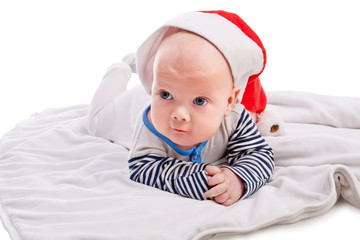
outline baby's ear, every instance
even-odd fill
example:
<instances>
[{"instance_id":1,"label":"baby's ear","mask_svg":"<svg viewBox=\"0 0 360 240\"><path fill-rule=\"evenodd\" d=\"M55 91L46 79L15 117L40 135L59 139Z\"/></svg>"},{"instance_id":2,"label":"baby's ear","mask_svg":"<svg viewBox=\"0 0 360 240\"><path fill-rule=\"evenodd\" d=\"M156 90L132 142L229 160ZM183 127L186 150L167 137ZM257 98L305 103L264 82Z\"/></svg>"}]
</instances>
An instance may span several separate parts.
<instances>
[{"instance_id":1,"label":"baby's ear","mask_svg":"<svg viewBox=\"0 0 360 240\"><path fill-rule=\"evenodd\" d=\"M230 113L239 95L241 90L240 91L240 87L236 86L235 85L232 89L232 90L231 94L228 99L227 106L226 110L225 115L226 116Z\"/></svg>"}]
</instances>

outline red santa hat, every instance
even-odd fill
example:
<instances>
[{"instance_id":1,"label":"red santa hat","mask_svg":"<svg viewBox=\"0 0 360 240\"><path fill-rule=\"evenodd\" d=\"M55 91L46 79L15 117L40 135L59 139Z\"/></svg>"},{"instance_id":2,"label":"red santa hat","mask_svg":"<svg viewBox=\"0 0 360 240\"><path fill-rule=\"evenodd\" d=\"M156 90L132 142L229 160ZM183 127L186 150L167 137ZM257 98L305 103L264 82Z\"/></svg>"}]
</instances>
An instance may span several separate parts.
<instances>
[{"instance_id":1,"label":"red santa hat","mask_svg":"<svg viewBox=\"0 0 360 240\"><path fill-rule=\"evenodd\" d=\"M146 91L150 94L153 80L153 66L155 55L160 44L169 27L177 27L194 33L203 37L215 45L228 61L232 73L234 85L241 87L239 99L248 111L255 113L260 113L265 110L267 99L259 79L259 76L264 69L266 62L266 52L260 39L252 29L237 15L233 13L222 11L204 11L202 12L191 12L182 14L171 20L166 23L156 31L141 45L136 53L136 64L139 77Z\"/></svg>"}]
</instances>

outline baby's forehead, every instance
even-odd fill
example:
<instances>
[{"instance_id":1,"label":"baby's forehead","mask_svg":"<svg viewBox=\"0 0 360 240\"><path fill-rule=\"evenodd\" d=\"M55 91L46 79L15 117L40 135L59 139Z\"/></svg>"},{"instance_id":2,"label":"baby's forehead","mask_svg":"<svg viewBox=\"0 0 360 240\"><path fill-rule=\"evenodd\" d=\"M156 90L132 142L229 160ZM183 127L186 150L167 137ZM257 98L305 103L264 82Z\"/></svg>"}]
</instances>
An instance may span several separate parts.
<instances>
[{"instance_id":1,"label":"baby's forehead","mask_svg":"<svg viewBox=\"0 0 360 240\"><path fill-rule=\"evenodd\" d=\"M230 68L227 61L220 51L211 43L209 41L198 35L185 30L175 29L171 29L165 36L157 51L154 63L154 72L156 77L161 76L170 75L175 72L197 81L209 79L215 75L219 77L218 81L223 81L227 78L232 85L233 80ZM196 75L196 79L192 77Z\"/></svg>"},{"instance_id":2,"label":"baby's forehead","mask_svg":"<svg viewBox=\"0 0 360 240\"><path fill-rule=\"evenodd\" d=\"M219 50L210 42L204 38L194 33L184 30L176 28L170 28L165 35L156 53L158 60L164 59L163 63L164 62L176 62L181 66L187 65L196 64L200 61L212 62L213 61L221 61L227 64L227 60Z\"/></svg>"},{"instance_id":3,"label":"baby's forehead","mask_svg":"<svg viewBox=\"0 0 360 240\"><path fill-rule=\"evenodd\" d=\"M154 71L158 73L166 73L170 68L184 75L189 75L198 74L198 76L207 76L221 73L222 79L229 78L230 83L233 83L232 73L231 72L230 67L226 59L220 51L210 42L204 38L194 33L180 29L172 28L166 33L157 51L154 63Z\"/></svg>"}]
</instances>

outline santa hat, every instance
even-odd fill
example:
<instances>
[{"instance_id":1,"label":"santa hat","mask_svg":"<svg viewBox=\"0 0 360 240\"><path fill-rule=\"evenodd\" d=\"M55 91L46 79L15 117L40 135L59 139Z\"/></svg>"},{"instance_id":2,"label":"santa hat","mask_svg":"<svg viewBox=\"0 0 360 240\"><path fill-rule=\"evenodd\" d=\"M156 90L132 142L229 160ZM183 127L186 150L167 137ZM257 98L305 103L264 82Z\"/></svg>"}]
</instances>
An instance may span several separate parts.
<instances>
[{"instance_id":1,"label":"santa hat","mask_svg":"<svg viewBox=\"0 0 360 240\"><path fill-rule=\"evenodd\" d=\"M166 23L156 31L141 45L136 53L136 64L139 77L146 91L150 94L153 80L153 65L155 56L159 46L169 27L177 27L194 33L201 36L209 41L218 48L219 51L224 55L230 66L235 85L241 88L239 99L248 111L255 113L260 113L265 110L267 99L258 76L262 73L266 63L266 53L261 41L254 31L237 15L233 13L222 11L204 11L202 12L191 12L182 14L171 20Z\"/></svg>"}]
</instances>

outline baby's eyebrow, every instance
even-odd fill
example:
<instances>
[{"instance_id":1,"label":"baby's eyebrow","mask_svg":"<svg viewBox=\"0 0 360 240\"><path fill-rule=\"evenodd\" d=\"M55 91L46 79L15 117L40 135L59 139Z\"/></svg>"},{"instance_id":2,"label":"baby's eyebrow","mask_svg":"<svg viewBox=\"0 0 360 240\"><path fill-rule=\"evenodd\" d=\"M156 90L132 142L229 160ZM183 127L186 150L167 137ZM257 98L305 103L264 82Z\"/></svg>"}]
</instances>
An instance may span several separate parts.
<instances>
[{"instance_id":1,"label":"baby's eyebrow","mask_svg":"<svg viewBox=\"0 0 360 240\"><path fill-rule=\"evenodd\" d=\"M160 92L164 91L170 93L170 91L164 88L159 88L158 91Z\"/></svg>"},{"instance_id":2,"label":"baby's eyebrow","mask_svg":"<svg viewBox=\"0 0 360 240\"><path fill-rule=\"evenodd\" d=\"M207 102L211 102L211 100L212 98L208 96L202 95L200 95L196 97L192 100L196 100L197 98L201 98L207 101Z\"/></svg>"}]
</instances>

